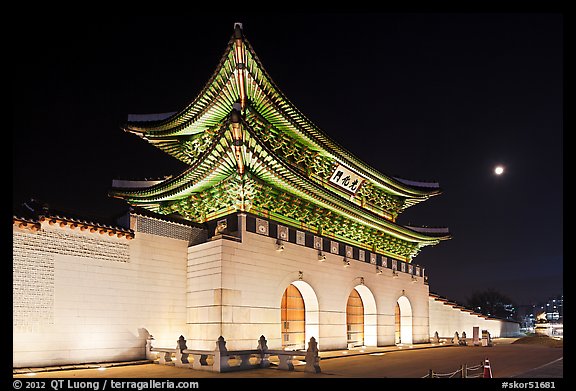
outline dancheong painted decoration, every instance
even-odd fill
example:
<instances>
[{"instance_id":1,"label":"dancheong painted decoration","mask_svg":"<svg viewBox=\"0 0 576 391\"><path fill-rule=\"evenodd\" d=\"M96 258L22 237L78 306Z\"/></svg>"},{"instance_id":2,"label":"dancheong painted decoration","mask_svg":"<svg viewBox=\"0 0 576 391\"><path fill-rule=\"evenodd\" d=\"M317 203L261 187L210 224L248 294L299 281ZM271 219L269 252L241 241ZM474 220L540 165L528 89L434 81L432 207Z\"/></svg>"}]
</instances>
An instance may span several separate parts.
<instances>
[{"instance_id":1,"label":"dancheong painted decoration","mask_svg":"<svg viewBox=\"0 0 576 391\"><path fill-rule=\"evenodd\" d=\"M408 262L416 256L422 247L435 244L450 237L447 229L402 226L396 222L398 215L407 208L441 193L438 183L415 182L384 175L366 164L336 143L298 110L279 89L266 71L243 33L241 24L237 23L226 50L211 78L195 99L180 112L149 115L130 115L124 129L139 136L158 148L190 166L183 173L156 181L114 181L111 195L125 200L132 205L142 207L161 214L177 214L198 223L214 220L231 213L242 211Z\"/></svg>"}]
</instances>

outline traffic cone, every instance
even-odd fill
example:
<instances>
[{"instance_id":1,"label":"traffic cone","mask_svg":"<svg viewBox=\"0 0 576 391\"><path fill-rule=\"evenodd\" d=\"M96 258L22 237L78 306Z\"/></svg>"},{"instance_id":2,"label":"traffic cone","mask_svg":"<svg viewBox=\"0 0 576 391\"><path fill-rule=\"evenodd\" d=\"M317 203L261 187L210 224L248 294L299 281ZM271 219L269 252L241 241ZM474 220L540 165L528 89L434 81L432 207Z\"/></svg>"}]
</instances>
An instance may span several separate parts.
<instances>
[{"instance_id":1,"label":"traffic cone","mask_svg":"<svg viewBox=\"0 0 576 391\"><path fill-rule=\"evenodd\" d=\"M484 367L483 378L493 378L491 368L490 363L488 359L485 359Z\"/></svg>"}]
</instances>

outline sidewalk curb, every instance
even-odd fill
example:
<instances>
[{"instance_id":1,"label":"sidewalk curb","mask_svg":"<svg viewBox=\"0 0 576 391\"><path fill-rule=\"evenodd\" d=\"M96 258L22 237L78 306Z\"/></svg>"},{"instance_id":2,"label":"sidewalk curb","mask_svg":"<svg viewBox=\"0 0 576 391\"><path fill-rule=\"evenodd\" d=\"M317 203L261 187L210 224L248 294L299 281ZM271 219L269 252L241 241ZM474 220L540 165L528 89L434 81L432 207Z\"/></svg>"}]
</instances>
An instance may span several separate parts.
<instances>
[{"instance_id":1,"label":"sidewalk curb","mask_svg":"<svg viewBox=\"0 0 576 391\"><path fill-rule=\"evenodd\" d=\"M418 350L437 348L455 347L459 347L459 345L447 344L442 344L434 346L420 346L414 345L414 347L400 348L391 346L389 347L384 347L380 350L368 351L363 352L349 351L351 353L343 353L332 355L329 354L332 352L341 352L341 350L319 352L321 360L325 360L329 359L350 357L364 355L369 355L377 353L383 353L381 354L390 353ZM323 356L323 353L329 355L327 356Z\"/></svg>"}]
</instances>

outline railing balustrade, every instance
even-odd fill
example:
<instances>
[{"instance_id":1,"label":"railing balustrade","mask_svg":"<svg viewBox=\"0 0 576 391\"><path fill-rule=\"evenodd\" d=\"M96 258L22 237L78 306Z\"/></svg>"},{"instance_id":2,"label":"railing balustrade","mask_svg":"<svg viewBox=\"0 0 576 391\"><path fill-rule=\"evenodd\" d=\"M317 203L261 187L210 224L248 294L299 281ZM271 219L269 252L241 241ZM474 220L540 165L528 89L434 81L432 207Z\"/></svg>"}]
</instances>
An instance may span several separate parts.
<instances>
[{"instance_id":1,"label":"railing balustrade","mask_svg":"<svg viewBox=\"0 0 576 391\"><path fill-rule=\"evenodd\" d=\"M158 360L158 364L165 365L172 365L200 370L220 372L261 368L267 368L271 366L270 357L278 357L277 369L293 371L295 357L303 358L306 363L305 372L317 373L321 372L319 363L320 359L316 341L314 337L310 338L307 351L296 351L274 350L268 349L265 337L261 335L256 349L231 351L227 349L225 340L221 335L218 339L214 350L200 350L188 349L184 336L179 337L176 348L158 348L152 346L152 338L148 339L146 345L146 358L153 361Z\"/></svg>"}]
</instances>

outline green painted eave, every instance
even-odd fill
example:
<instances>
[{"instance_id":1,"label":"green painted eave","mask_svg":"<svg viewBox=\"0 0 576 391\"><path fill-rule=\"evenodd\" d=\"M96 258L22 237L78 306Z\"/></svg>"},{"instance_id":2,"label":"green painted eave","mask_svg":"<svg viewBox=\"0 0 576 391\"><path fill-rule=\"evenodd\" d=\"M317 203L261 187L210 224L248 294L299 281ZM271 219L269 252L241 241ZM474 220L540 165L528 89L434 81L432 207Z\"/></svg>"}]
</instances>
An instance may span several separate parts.
<instances>
[{"instance_id":1,"label":"green painted eave","mask_svg":"<svg viewBox=\"0 0 576 391\"><path fill-rule=\"evenodd\" d=\"M233 39L230 39L225 51L215 71L212 76L194 100L184 108L173 115L163 120L157 121L127 122L123 127L126 131L135 133L152 142L156 139L160 139L172 136L193 135L204 131L222 121L229 113L232 106L239 96L237 85L234 75L236 67L233 56Z\"/></svg>"},{"instance_id":2,"label":"green painted eave","mask_svg":"<svg viewBox=\"0 0 576 391\"><path fill-rule=\"evenodd\" d=\"M438 237L416 232L387 220L376 214L359 206L304 176L300 172L276 157L274 153L262 142L247 123L243 121L244 137L242 152L247 171L259 179L287 192L365 225L382 231L403 240L425 244L434 244L449 237ZM112 195L122 198L135 205L157 204L165 201L182 199L214 186L232 175L237 175L235 158L232 152L233 142L230 132L226 132L227 126L222 126L211 147L198 159L197 163L179 175L147 188L131 189L113 189Z\"/></svg>"},{"instance_id":3,"label":"green painted eave","mask_svg":"<svg viewBox=\"0 0 576 391\"><path fill-rule=\"evenodd\" d=\"M298 171L281 160L274 158L274 154L263 144L248 126L246 126L245 139L244 157L248 170L259 178L301 198L348 217L360 223L370 227L382 230L391 235L412 242L432 242L436 243L440 240L450 239L449 235L438 237L429 236L409 229L388 220L346 199L335 194L330 190L307 178Z\"/></svg>"},{"instance_id":4,"label":"green painted eave","mask_svg":"<svg viewBox=\"0 0 576 391\"><path fill-rule=\"evenodd\" d=\"M124 199L134 205L153 203L168 200L179 199L195 192L199 192L217 184L235 172L236 162L231 148L232 142L229 132L226 132L229 124L225 123L217 132L210 146L194 164L180 174L152 186L141 188L113 188L108 192L111 196Z\"/></svg>"}]
</instances>

